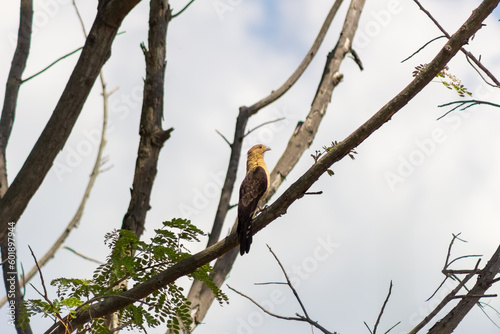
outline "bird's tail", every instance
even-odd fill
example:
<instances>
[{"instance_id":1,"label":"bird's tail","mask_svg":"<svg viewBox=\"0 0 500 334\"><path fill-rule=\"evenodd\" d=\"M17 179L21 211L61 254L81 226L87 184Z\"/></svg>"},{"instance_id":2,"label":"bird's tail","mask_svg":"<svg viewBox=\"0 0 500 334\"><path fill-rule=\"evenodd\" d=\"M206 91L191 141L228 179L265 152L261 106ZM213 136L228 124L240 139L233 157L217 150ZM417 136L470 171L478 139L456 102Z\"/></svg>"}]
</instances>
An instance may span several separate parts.
<instances>
[{"instance_id":1,"label":"bird's tail","mask_svg":"<svg viewBox=\"0 0 500 334\"><path fill-rule=\"evenodd\" d=\"M252 232L251 219L238 219L238 223L237 230L240 247L240 255L242 255L249 252L251 243L252 243Z\"/></svg>"}]
</instances>

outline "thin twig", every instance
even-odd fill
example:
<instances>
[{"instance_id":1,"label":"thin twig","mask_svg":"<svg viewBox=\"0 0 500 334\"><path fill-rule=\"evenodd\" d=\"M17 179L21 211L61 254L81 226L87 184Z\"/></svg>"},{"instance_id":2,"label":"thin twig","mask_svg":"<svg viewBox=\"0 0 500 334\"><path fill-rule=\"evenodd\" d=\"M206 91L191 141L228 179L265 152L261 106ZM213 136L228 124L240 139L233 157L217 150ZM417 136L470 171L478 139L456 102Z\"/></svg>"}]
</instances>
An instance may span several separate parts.
<instances>
[{"instance_id":1,"label":"thin twig","mask_svg":"<svg viewBox=\"0 0 500 334\"><path fill-rule=\"evenodd\" d=\"M443 269L444 270L446 269L448 265L449 259L451 255L452 246L453 246L455 239L462 240L457 237L461 234L461 232L456 235L452 233L453 237L448 247L448 250Z\"/></svg>"},{"instance_id":2,"label":"thin twig","mask_svg":"<svg viewBox=\"0 0 500 334\"><path fill-rule=\"evenodd\" d=\"M442 35L434 38L427 42L421 47L416 51L406 58L401 61L401 63L402 63L408 60L417 54L430 44L435 41L441 38L445 38L447 36Z\"/></svg>"},{"instance_id":3,"label":"thin twig","mask_svg":"<svg viewBox=\"0 0 500 334\"><path fill-rule=\"evenodd\" d=\"M448 263L446 268L447 268L456 261L466 258L475 257L482 257L482 255L463 255L465 256L461 256L454 259L450 262ZM465 272L462 269L461 273ZM457 272L455 271L454 271L455 273Z\"/></svg>"},{"instance_id":4,"label":"thin twig","mask_svg":"<svg viewBox=\"0 0 500 334\"><path fill-rule=\"evenodd\" d=\"M82 258L98 264L103 264L105 263L96 259L91 258L79 252L78 252L71 248L67 246L63 246L62 248L66 249L69 251Z\"/></svg>"},{"instance_id":5,"label":"thin twig","mask_svg":"<svg viewBox=\"0 0 500 334\"><path fill-rule=\"evenodd\" d=\"M266 245L276 260L280 267L286 279L287 283L288 284L304 313L307 318L310 318L297 292L293 286L283 266L277 256L273 251L269 245Z\"/></svg>"},{"instance_id":6,"label":"thin twig","mask_svg":"<svg viewBox=\"0 0 500 334\"><path fill-rule=\"evenodd\" d=\"M36 292L38 292L53 309L54 310L53 312L55 316L59 321L63 321L63 319L61 315L57 312L55 312L55 308L53 304L48 295L48 294L44 279L43 274L39 265L36 257L31 247L28 244L28 247L35 262L36 267L37 267L44 293L42 295L40 292L34 285L30 283L30 285L34 288Z\"/></svg>"},{"instance_id":7,"label":"thin twig","mask_svg":"<svg viewBox=\"0 0 500 334\"><path fill-rule=\"evenodd\" d=\"M258 283L254 283L254 285L286 285L289 283L285 282L262 282Z\"/></svg>"},{"instance_id":8,"label":"thin twig","mask_svg":"<svg viewBox=\"0 0 500 334\"><path fill-rule=\"evenodd\" d=\"M437 106L439 107L452 106L450 105L456 104L456 106L451 109L437 119L438 120L442 119L450 113L454 111L459 108L462 108L459 110L464 110L476 105L481 104L483 104L495 107L500 108L500 105L491 102L479 100L465 100L463 101L455 101L439 105ZM463 106L466 105L465 107Z\"/></svg>"},{"instance_id":9,"label":"thin twig","mask_svg":"<svg viewBox=\"0 0 500 334\"><path fill-rule=\"evenodd\" d=\"M428 299L424 300L427 302L434 297L444 284L447 280L447 279L451 277L447 276L445 276L445 277L441 283Z\"/></svg>"},{"instance_id":10,"label":"thin twig","mask_svg":"<svg viewBox=\"0 0 500 334\"><path fill-rule=\"evenodd\" d=\"M258 307L264 312L267 314L280 319L286 320L303 321L301 318L295 317L282 316L274 313L266 309L253 299L250 297L235 289L228 285L227 286L228 288L241 296L246 298L256 305Z\"/></svg>"},{"instance_id":11,"label":"thin twig","mask_svg":"<svg viewBox=\"0 0 500 334\"><path fill-rule=\"evenodd\" d=\"M493 298L498 296L497 294L481 295L470 295L466 294L468 295L457 295L452 297L452 299L472 298Z\"/></svg>"},{"instance_id":12,"label":"thin twig","mask_svg":"<svg viewBox=\"0 0 500 334\"><path fill-rule=\"evenodd\" d=\"M254 131L265 125L277 122L285 119L285 117L282 117L277 119L265 122L248 131L244 136L245 137L247 136Z\"/></svg>"},{"instance_id":13,"label":"thin twig","mask_svg":"<svg viewBox=\"0 0 500 334\"><path fill-rule=\"evenodd\" d=\"M500 316L500 315L499 311L490 305L486 303L480 302L478 302L478 305L483 313L494 326L500 329L500 325L496 323L494 319L486 312L485 308L486 306L490 308L495 312L497 317Z\"/></svg>"},{"instance_id":14,"label":"thin twig","mask_svg":"<svg viewBox=\"0 0 500 334\"><path fill-rule=\"evenodd\" d=\"M396 324L391 327L385 332L383 333L386 334L388 333L398 325L402 322L400 321L399 320Z\"/></svg>"},{"instance_id":15,"label":"thin twig","mask_svg":"<svg viewBox=\"0 0 500 334\"><path fill-rule=\"evenodd\" d=\"M87 31L85 27L83 19L80 13L76 3L75 0L72 0L73 8L74 8L82 30L84 36L87 38Z\"/></svg>"},{"instance_id":16,"label":"thin twig","mask_svg":"<svg viewBox=\"0 0 500 334\"><path fill-rule=\"evenodd\" d=\"M60 61L70 56L83 49L83 47L80 47L75 50L59 58L46 67L40 71L32 75L27 78L22 80L22 83L24 83L41 74L53 66Z\"/></svg>"},{"instance_id":17,"label":"thin twig","mask_svg":"<svg viewBox=\"0 0 500 334\"><path fill-rule=\"evenodd\" d=\"M390 283L389 290L386 298L381 309L374 326L373 334L376 334L377 328L379 324L384 311L391 294L393 285L391 279Z\"/></svg>"},{"instance_id":18,"label":"thin twig","mask_svg":"<svg viewBox=\"0 0 500 334\"><path fill-rule=\"evenodd\" d=\"M220 135L227 144L231 147L232 145L229 141L220 131L216 129L216 131L215 129L216 133Z\"/></svg>"},{"instance_id":19,"label":"thin twig","mask_svg":"<svg viewBox=\"0 0 500 334\"><path fill-rule=\"evenodd\" d=\"M323 191L318 191L314 192L305 192L304 195L319 195L323 194Z\"/></svg>"},{"instance_id":20,"label":"thin twig","mask_svg":"<svg viewBox=\"0 0 500 334\"><path fill-rule=\"evenodd\" d=\"M438 314L446 305L450 301L451 301L456 294L477 272L471 272L441 301L432 312L423 319L416 327L411 330L408 334L415 334L432 320L432 318ZM475 269L477 270L478 266L480 262L480 258L476 264Z\"/></svg>"},{"instance_id":21,"label":"thin twig","mask_svg":"<svg viewBox=\"0 0 500 334\"><path fill-rule=\"evenodd\" d=\"M177 13L176 14L172 14L171 18L173 19L174 18L178 16L184 12L195 0L191 0L190 2Z\"/></svg>"},{"instance_id":22,"label":"thin twig","mask_svg":"<svg viewBox=\"0 0 500 334\"><path fill-rule=\"evenodd\" d=\"M487 81L486 79L480 71L472 62L472 60L468 54L466 54L466 59L467 61L470 65L476 72L487 85L497 88L497 86Z\"/></svg>"}]
</instances>

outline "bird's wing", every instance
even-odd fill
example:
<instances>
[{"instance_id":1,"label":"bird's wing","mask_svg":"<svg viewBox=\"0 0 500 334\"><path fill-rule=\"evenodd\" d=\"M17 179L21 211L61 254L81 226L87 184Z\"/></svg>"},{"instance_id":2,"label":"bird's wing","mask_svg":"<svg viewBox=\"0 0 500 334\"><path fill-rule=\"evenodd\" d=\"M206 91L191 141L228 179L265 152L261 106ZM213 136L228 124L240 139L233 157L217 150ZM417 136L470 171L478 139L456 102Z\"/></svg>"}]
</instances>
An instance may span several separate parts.
<instances>
[{"instance_id":1,"label":"bird's wing","mask_svg":"<svg viewBox=\"0 0 500 334\"><path fill-rule=\"evenodd\" d=\"M244 249L248 252L252 239L251 220L260 200L267 191L268 185L267 175L263 167L258 166L248 172L240 188L240 197L238 205L238 226L237 231L239 236L241 253Z\"/></svg>"},{"instance_id":2,"label":"bird's wing","mask_svg":"<svg viewBox=\"0 0 500 334\"><path fill-rule=\"evenodd\" d=\"M240 200L238 206L239 211L243 210L242 212L249 216L251 216L257 208L258 203L267 190L267 176L264 168L259 166L255 168L248 172L240 188Z\"/></svg>"}]
</instances>

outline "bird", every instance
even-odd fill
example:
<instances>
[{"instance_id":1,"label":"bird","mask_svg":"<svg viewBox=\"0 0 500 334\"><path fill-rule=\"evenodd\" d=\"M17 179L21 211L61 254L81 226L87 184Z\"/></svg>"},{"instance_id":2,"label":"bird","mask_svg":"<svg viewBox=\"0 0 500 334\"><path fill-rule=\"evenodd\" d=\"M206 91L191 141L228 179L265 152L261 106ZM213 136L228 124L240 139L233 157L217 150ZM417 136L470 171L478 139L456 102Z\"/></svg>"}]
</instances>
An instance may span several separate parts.
<instances>
[{"instance_id":1,"label":"bird","mask_svg":"<svg viewBox=\"0 0 500 334\"><path fill-rule=\"evenodd\" d=\"M240 256L249 252L252 241L252 227L251 222L255 214L259 208L259 203L261 199L265 197L270 185L270 177L269 172L263 158L265 152L271 149L263 144L257 144L249 149L247 156L247 165L245 177L240 187L238 207L238 220L237 231L240 248Z\"/></svg>"}]
</instances>

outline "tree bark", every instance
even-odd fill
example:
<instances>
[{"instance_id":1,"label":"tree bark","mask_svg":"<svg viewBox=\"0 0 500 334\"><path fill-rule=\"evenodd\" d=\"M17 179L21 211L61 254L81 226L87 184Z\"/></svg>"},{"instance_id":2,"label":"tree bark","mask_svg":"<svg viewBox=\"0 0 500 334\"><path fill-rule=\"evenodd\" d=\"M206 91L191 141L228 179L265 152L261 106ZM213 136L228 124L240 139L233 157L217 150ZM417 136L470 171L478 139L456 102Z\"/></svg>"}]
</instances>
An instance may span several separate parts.
<instances>
[{"instance_id":1,"label":"tree bark","mask_svg":"<svg viewBox=\"0 0 500 334\"><path fill-rule=\"evenodd\" d=\"M166 37L167 29L171 16L171 10L167 0L152 0L150 6L149 30L148 43L149 50L142 46L146 62L146 76L143 95L143 101L139 132L140 140L138 151L129 207L123 219L122 229L132 230L137 236L142 236L147 212L150 208L150 198L157 171L158 160L160 151L164 143L170 136L172 129L164 131L161 126L163 116L164 96L164 84L166 65Z\"/></svg>"},{"instance_id":2,"label":"tree bark","mask_svg":"<svg viewBox=\"0 0 500 334\"><path fill-rule=\"evenodd\" d=\"M449 313L433 326L429 329L428 334L445 334L452 333L472 308L478 303L480 299L493 284L496 276L500 270L500 245L485 267L480 273L476 283L466 296L460 299L460 301Z\"/></svg>"},{"instance_id":3,"label":"tree bark","mask_svg":"<svg viewBox=\"0 0 500 334\"><path fill-rule=\"evenodd\" d=\"M8 188L8 184L6 160L6 149L12 130L20 87L22 82L21 78L26 66L30 48L32 31L33 11L33 5L32 0L22 0L20 7L20 19L16 50L15 51L6 85L2 115L0 122L0 198L3 198ZM12 227L9 238L9 233L5 235L1 238L1 247L3 276L8 304L8 317L13 316L14 323L18 334L31 334L32 330L28 323L25 328L19 327L19 322L22 309L23 296L19 282L16 246L15 229Z\"/></svg>"}]
</instances>

